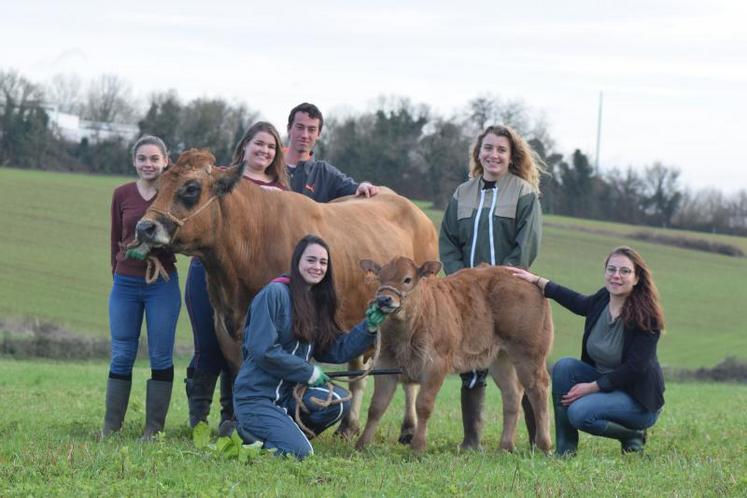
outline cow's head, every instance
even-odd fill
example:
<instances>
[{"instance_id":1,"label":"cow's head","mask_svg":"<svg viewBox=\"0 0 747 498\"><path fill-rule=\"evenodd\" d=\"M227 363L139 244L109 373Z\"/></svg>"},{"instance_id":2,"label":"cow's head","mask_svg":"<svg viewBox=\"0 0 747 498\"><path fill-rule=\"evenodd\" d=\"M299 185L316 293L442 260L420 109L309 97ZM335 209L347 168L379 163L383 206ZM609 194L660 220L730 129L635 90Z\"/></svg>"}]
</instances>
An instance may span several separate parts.
<instances>
[{"instance_id":1,"label":"cow's head","mask_svg":"<svg viewBox=\"0 0 747 498\"><path fill-rule=\"evenodd\" d=\"M416 291L418 284L422 278L437 274L441 268L441 263L437 261L428 261L418 267L414 261L406 257L395 257L382 267L378 264L371 260L361 260L360 265L364 272L372 272L377 278L380 285L376 295L377 303L382 310L388 313L396 312L400 310L410 294Z\"/></svg>"},{"instance_id":2,"label":"cow's head","mask_svg":"<svg viewBox=\"0 0 747 498\"><path fill-rule=\"evenodd\" d=\"M214 217L218 210L218 202L220 198L230 193L240 180L243 173L243 165L220 169L215 167L215 157L206 150L190 149L180 155L175 165L166 170L159 179L158 192L154 201L136 227L136 236L139 243L148 247L170 246L176 251L191 254L203 247L211 247L214 234Z\"/></svg>"}]
</instances>

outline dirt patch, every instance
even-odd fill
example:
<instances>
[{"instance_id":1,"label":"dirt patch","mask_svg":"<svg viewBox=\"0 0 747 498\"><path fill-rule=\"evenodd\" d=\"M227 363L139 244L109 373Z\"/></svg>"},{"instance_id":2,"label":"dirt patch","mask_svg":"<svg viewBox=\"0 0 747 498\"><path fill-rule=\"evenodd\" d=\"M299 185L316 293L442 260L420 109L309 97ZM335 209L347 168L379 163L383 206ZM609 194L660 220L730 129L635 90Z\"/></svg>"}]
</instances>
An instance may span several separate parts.
<instances>
[{"instance_id":1,"label":"dirt patch","mask_svg":"<svg viewBox=\"0 0 747 498\"><path fill-rule=\"evenodd\" d=\"M571 224L567 224L551 223L545 222L543 226L571 230L599 235L617 237L621 237L669 246L720 254L735 257L745 257L745 253L738 247L729 244L711 241L706 239L701 239L683 236L660 234L644 231L625 233L595 228L589 228Z\"/></svg>"},{"instance_id":2,"label":"dirt patch","mask_svg":"<svg viewBox=\"0 0 747 498\"><path fill-rule=\"evenodd\" d=\"M46 358L58 360L73 360L106 359L110 358L110 339L84 337L60 326L51 322L34 319L17 320L0 318L0 355L7 355L18 359L29 358ZM145 337L141 336L138 352L138 357L147 357L147 341ZM174 355L191 355L191 348L177 347Z\"/></svg>"}]
</instances>

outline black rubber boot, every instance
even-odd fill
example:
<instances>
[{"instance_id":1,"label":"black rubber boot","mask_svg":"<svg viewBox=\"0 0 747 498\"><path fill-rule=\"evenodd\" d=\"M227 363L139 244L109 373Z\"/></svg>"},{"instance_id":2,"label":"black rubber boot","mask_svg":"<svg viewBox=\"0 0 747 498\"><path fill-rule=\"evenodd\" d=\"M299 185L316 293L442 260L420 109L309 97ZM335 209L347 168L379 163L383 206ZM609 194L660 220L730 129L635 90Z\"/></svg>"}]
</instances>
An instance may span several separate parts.
<instances>
[{"instance_id":1,"label":"black rubber boot","mask_svg":"<svg viewBox=\"0 0 747 498\"><path fill-rule=\"evenodd\" d=\"M141 440L146 441L152 440L157 433L163 431L172 393L173 382L149 379L147 382L146 397L146 411L145 428Z\"/></svg>"},{"instance_id":2,"label":"black rubber boot","mask_svg":"<svg viewBox=\"0 0 747 498\"><path fill-rule=\"evenodd\" d=\"M643 452L646 441L646 430L634 430L614 422L608 422L604 430L600 435L606 437L619 440L621 443L621 449L622 453L638 453Z\"/></svg>"},{"instance_id":3,"label":"black rubber boot","mask_svg":"<svg viewBox=\"0 0 747 498\"><path fill-rule=\"evenodd\" d=\"M224 370L221 374L220 381L220 393L221 415L221 421L218 430L219 437L229 437L235 429L235 425L233 399L233 387L235 376L228 371Z\"/></svg>"},{"instance_id":4,"label":"black rubber boot","mask_svg":"<svg viewBox=\"0 0 747 498\"><path fill-rule=\"evenodd\" d=\"M189 370L185 382L185 388L188 402L189 416L189 423L192 428L202 421L207 422L208 417L218 376L207 371L197 369L190 373Z\"/></svg>"},{"instance_id":5,"label":"black rubber boot","mask_svg":"<svg viewBox=\"0 0 747 498\"><path fill-rule=\"evenodd\" d=\"M131 387L131 381L127 380L112 378L108 378L105 402L106 408L104 423L101 433L101 437L105 438L115 432L120 430L127 410Z\"/></svg>"},{"instance_id":6,"label":"black rubber boot","mask_svg":"<svg viewBox=\"0 0 747 498\"><path fill-rule=\"evenodd\" d=\"M552 395L555 425L556 445L555 454L558 456L574 456L577 450L579 437L577 429L571 425L567 415L567 407L561 404L561 394L553 393Z\"/></svg>"},{"instance_id":7,"label":"black rubber boot","mask_svg":"<svg viewBox=\"0 0 747 498\"><path fill-rule=\"evenodd\" d=\"M462 386L461 391L461 404L464 434L464 439L460 446L461 450L479 450L483 423L482 414L484 405L485 389L485 385L480 386L476 386L472 389Z\"/></svg>"}]
</instances>

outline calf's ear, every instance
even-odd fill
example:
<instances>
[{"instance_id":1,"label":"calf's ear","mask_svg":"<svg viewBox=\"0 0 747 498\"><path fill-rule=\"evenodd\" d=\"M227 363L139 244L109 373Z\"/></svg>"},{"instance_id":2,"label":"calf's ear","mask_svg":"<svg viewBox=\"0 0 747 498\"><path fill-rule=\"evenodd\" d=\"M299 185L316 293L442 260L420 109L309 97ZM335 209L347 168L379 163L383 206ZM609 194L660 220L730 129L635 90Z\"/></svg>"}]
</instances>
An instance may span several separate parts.
<instances>
[{"instance_id":1,"label":"calf's ear","mask_svg":"<svg viewBox=\"0 0 747 498\"><path fill-rule=\"evenodd\" d=\"M380 265L373 261L368 259L361 259L359 263L361 268L365 272L371 272L378 276L381 269Z\"/></svg>"},{"instance_id":2,"label":"calf's ear","mask_svg":"<svg viewBox=\"0 0 747 498\"><path fill-rule=\"evenodd\" d=\"M244 164L232 166L223 170L217 170L217 178L213 186L214 194L219 197L226 195L234 189L241 179L243 174Z\"/></svg>"},{"instance_id":3,"label":"calf's ear","mask_svg":"<svg viewBox=\"0 0 747 498\"><path fill-rule=\"evenodd\" d=\"M431 275L436 275L440 270L442 266L441 262L437 261L427 261L418 268L418 276L422 278Z\"/></svg>"}]
</instances>

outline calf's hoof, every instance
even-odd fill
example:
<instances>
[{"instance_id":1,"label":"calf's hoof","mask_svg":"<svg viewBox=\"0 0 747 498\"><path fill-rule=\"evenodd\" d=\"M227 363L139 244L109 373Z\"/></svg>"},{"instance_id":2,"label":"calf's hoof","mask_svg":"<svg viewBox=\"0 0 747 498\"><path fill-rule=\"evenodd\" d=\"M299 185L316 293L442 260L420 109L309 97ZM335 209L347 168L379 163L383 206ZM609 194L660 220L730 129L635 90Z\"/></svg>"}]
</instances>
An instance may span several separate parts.
<instances>
[{"instance_id":1,"label":"calf's hoof","mask_svg":"<svg viewBox=\"0 0 747 498\"><path fill-rule=\"evenodd\" d=\"M415 433L415 426L409 424L403 423L400 430L400 434L398 440L399 444L407 445L411 444L413 437Z\"/></svg>"},{"instance_id":2,"label":"calf's hoof","mask_svg":"<svg viewBox=\"0 0 747 498\"><path fill-rule=\"evenodd\" d=\"M358 425L348 424L341 424L338 428L335 433L337 436L342 438L346 440L351 440L358 436L360 432L360 429Z\"/></svg>"},{"instance_id":3,"label":"calf's hoof","mask_svg":"<svg viewBox=\"0 0 747 498\"><path fill-rule=\"evenodd\" d=\"M412 442L413 438L413 434L401 434L398 439L398 443L405 445L410 445Z\"/></svg>"}]
</instances>

